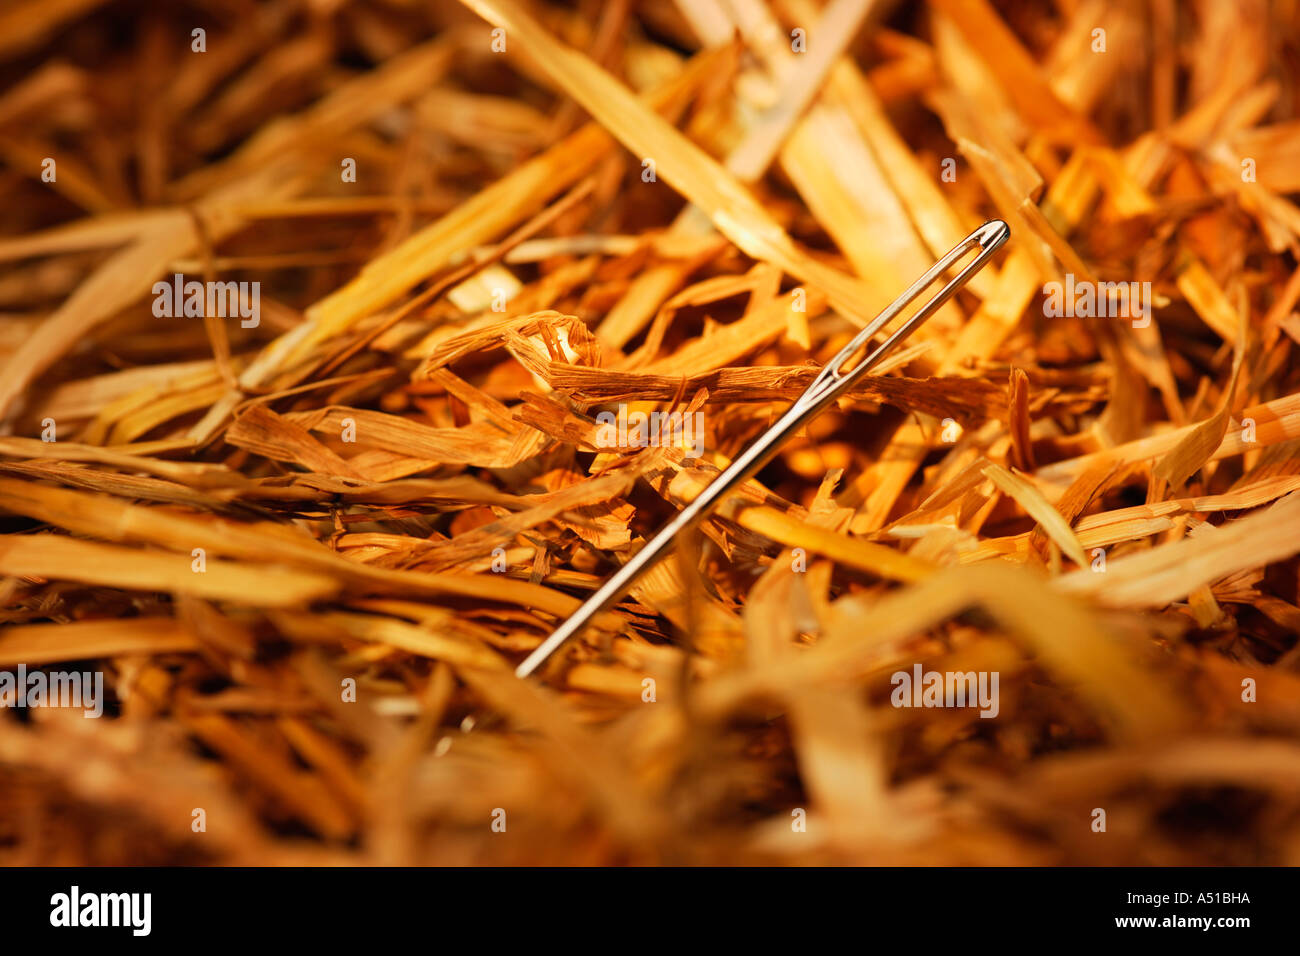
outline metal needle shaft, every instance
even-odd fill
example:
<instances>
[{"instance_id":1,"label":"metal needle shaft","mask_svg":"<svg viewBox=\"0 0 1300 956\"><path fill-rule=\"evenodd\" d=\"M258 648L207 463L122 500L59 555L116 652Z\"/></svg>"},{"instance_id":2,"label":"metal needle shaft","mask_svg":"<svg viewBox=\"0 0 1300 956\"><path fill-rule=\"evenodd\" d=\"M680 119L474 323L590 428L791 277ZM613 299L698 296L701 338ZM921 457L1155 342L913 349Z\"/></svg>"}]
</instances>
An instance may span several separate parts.
<instances>
[{"instance_id":1,"label":"metal needle shaft","mask_svg":"<svg viewBox=\"0 0 1300 956\"><path fill-rule=\"evenodd\" d=\"M919 327L988 262L993 253L1010 236L1010 228L1001 220L990 220L966 237L932 266L825 365L817 377L775 424L750 446L615 573L517 667L516 675L526 678L564 644L622 596L634 581L669 550L678 535L698 522L733 489L759 471L785 441L880 362ZM887 339L851 368L845 368L879 331L967 254L978 248L978 254Z\"/></svg>"}]
</instances>

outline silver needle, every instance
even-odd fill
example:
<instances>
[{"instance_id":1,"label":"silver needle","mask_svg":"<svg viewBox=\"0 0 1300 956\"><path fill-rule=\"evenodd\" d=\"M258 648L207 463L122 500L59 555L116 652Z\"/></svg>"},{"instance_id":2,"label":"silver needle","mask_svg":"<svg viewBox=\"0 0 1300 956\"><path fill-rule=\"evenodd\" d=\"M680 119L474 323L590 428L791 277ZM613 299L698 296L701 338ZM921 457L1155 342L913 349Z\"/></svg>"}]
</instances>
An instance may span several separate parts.
<instances>
[{"instance_id":1,"label":"silver needle","mask_svg":"<svg viewBox=\"0 0 1300 956\"><path fill-rule=\"evenodd\" d=\"M831 359L808 387L780 419L736 459L595 592L516 668L519 678L528 677L561 646L588 625L594 617L615 603L641 574L662 557L679 534L699 521L733 489L756 473L794 433L874 367L932 315L985 264L1011 234L1005 221L991 219L952 248ZM972 249L980 249L979 254L899 328L852 369L844 368L871 338Z\"/></svg>"}]
</instances>

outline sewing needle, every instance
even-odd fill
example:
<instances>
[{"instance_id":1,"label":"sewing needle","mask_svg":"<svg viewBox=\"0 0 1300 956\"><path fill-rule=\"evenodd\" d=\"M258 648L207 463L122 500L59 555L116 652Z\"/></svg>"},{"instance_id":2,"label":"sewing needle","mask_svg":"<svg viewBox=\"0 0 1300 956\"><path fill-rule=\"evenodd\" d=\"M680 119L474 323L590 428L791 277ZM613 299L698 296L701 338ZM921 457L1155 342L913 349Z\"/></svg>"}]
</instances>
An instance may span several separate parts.
<instances>
[{"instance_id":1,"label":"sewing needle","mask_svg":"<svg viewBox=\"0 0 1300 956\"><path fill-rule=\"evenodd\" d=\"M836 354L780 419L741 454L591 596L516 668L516 675L526 678L560 647L586 627L592 619L618 601L638 577L662 557L678 535L698 522L732 490L759 471L789 438L887 356L956 293L989 259L1011 234L1004 220L989 220L953 247ZM948 270L975 248L980 252L964 268L858 364L845 368L874 336Z\"/></svg>"}]
</instances>

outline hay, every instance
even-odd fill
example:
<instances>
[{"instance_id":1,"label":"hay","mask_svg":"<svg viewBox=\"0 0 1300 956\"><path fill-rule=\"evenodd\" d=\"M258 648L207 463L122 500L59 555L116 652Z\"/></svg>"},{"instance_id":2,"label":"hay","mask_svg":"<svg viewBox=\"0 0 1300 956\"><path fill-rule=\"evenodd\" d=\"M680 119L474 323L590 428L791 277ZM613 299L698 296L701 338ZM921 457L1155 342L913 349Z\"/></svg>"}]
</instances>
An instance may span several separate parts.
<instances>
[{"instance_id":1,"label":"hay","mask_svg":"<svg viewBox=\"0 0 1300 956\"><path fill-rule=\"evenodd\" d=\"M1300 339L1295 4L1022 4L942 0L915 7L853 0L417 4L353 2L135 6L85 1L17 4L0 16L0 184L6 208L0 265L0 669L103 672L109 702L100 720L53 706L0 710L0 863L1300 864L1300 377L1290 361ZM830 356L962 235L991 215L1011 223L1009 248L875 375L820 418L532 681L510 669L786 408ZM896 675L928 672L997 675L995 708L899 706ZM258 283L257 311L158 316L154 283ZM673 413L703 422L702 440L637 440L636 419Z\"/></svg>"}]
</instances>

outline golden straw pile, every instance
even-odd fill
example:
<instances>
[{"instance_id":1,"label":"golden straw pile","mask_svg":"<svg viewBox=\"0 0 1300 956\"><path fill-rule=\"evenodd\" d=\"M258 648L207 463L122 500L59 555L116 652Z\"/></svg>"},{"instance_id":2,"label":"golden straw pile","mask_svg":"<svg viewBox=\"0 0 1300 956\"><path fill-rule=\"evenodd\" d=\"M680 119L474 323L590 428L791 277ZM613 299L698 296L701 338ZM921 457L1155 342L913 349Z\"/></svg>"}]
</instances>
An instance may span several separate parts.
<instances>
[{"instance_id":1,"label":"golden straw pile","mask_svg":"<svg viewBox=\"0 0 1300 956\"><path fill-rule=\"evenodd\" d=\"M0 709L0 861L9 864L1141 864L1300 863L1300 370L1300 207L1300 4L1277 2L730 0L128 2L17 0L0 12L0 416L0 671L103 673L104 716L54 706ZM1006 250L879 371L815 422L591 629L526 681L512 668L788 406L833 353L968 230L995 216L1014 230ZM996 708L897 706L895 673L997 674ZM704 424L698 443L601 437L604 414L681 413ZM166 315L172 282L245 283L256 309ZM1089 307L1059 289L1110 288Z\"/></svg>"}]
</instances>

